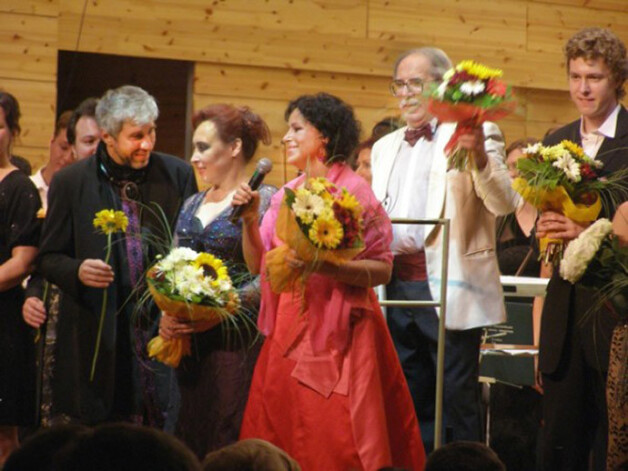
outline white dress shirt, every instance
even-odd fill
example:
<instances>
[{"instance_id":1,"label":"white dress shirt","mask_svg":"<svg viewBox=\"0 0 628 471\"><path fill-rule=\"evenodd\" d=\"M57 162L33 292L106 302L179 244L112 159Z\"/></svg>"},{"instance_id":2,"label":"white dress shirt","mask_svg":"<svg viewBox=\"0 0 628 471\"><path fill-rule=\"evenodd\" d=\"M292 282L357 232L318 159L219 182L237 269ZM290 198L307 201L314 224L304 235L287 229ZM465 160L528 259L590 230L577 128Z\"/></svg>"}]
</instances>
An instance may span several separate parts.
<instances>
[{"instance_id":1,"label":"white dress shirt","mask_svg":"<svg viewBox=\"0 0 628 471\"><path fill-rule=\"evenodd\" d=\"M595 158L603 142L605 137L614 138L616 134L617 120L621 106L618 104L616 108L609 115L599 128L590 132L586 133L583 128L583 122L582 117L580 123L580 132L583 149L586 155Z\"/></svg>"},{"instance_id":2,"label":"white dress shirt","mask_svg":"<svg viewBox=\"0 0 628 471\"><path fill-rule=\"evenodd\" d=\"M412 147L405 139L401 145L393 166L387 188L387 195L383 205L390 218L425 219L429 176L433 158L434 139L429 141L422 137ZM393 241L391 245L391 249L394 255L410 253L415 253L424 248L425 226L421 224L393 224Z\"/></svg>"},{"instance_id":3,"label":"white dress shirt","mask_svg":"<svg viewBox=\"0 0 628 471\"><path fill-rule=\"evenodd\" d=\"M43 168L40 168L35 174L30 176L30 178L34 184L38 191L42 204L44 211L47 209L47 197L49 186L45 181L43 177L42 172Z\"/></svg>"}]
</instances>

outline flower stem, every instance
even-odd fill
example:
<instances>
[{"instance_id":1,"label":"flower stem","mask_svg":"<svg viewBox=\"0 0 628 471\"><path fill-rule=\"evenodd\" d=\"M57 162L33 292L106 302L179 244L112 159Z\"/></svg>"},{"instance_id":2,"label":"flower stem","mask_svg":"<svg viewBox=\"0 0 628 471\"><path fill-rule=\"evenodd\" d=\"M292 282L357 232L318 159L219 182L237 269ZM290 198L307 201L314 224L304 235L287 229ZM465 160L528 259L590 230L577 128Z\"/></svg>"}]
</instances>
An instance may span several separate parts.
<instances>
[{"instance_id":1,"label":"flower stem","mask_svg":"<svg viewBox=\"0 0 628 471\"><path fill-rule=\"evenodd\" d=\"M45 309L45 307L49 287L49 283L48 281L44 281L44 290L42 300ZM34 341L35 344L38 343L41 337L41 327L38 327L36 333Z\"/></svg>"},{"instance_id":2,"label":"flower stem","mask_svg":"<svg viewBox=\"0 0 628 471\"><path fill-rule=\"evenodd\" d=\"M106 310L107 304L107 294L108 290L106 287L103 292L103 300L102 304L98 331L96 341L94 356L93 357L90 375L90 381L93 381L100 345ZM107 236L107 250L105 259L105 263L108 264L111 253L111 243L112 235L110 232Z\"/></svg>"}]
</instances>

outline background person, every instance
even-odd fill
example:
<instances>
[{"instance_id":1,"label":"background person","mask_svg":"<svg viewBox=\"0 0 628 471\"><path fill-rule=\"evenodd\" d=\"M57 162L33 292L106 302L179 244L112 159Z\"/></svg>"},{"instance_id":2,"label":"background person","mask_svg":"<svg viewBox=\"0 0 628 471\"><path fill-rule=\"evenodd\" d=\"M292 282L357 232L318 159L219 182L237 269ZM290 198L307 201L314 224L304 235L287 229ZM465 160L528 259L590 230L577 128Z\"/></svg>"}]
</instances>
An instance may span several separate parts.
<instances>
[{"instance_id":1,"label":"background person","mask_svg":"<svg viewBox=\"0 0 628 471\"><path fill-rule=\"evenodd\" d=\"M28 177L10 162L12 143L20 131L20 110L18 101L9 93L0 91L0 196L0 281L0 467L18 443L17 426L33 425L35 420L34 346L28 327L21 321L20 310L24 297L24 293L21 282L31 273L37 253L41 222L36 218L41 202L36 189Z\"/></svg>"},{"instance_id":2,"label":"background person","mask_svg":"<svg viewBox=\"0 0 628 471\"><path fill-rule=\"evenodd\" d=\"M69 144L71 145L75 160L81 160L94 154L97 148L101 136L101 132L97 122L95 113L98 100L97 98L90 97L81 102L77 108L73 111L68 124L67 137Z\"/></svg>"}]
</instances>

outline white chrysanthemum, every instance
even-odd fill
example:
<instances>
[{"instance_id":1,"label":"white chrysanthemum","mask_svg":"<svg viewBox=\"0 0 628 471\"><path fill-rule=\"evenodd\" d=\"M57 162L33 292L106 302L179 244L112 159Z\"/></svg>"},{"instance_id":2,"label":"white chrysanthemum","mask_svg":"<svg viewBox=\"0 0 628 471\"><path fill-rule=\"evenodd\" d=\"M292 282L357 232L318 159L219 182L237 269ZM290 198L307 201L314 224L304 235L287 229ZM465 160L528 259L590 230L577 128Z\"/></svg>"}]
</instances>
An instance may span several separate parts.
<instances>
[{"instance_id":1,"label":"white chrysanthemum","mask_svg":"<svg viewBox=\"0 0 628 471\"><path fill-rule=\"evenodd\" d=\"M447 82L453 77L455 73L455 69L454 68L450 68L444 73L443 78L443 82Z\"/></svg>"},{"instance_id":2,"label":"white chrysanthemum","mask_svg":"<svg viewBox=\"0 0 628 471\"><path fill-rule=\"evenodd\" d=\"M195 260L198 255L196 251L186 247L179 247L174 249L164 258L159 262L158 266L161 270L166 272L171 270L178 269L184 265L188 262Z\"/></svg>"},{"instance_id":3,"label":"white chrysanthemum","mask_svg":"<svg viewBox=\"0 0 628 471\"><path fill-rule=\"evenodd\" d=\"M222 292L226 292L231 290L232 288L232 284L230 279L223 279L218 281L218 289Z\"/></svg>"},{"instance_id":4,"label":"white chrysanthemum","mask_svg":"<svg viewBox=\"0 0 628 471\"><path fill-rule=\"evenodd\" d=\"M485 90L485 86L484 82L480 81L469 81L462 83L460 87L460 91L467 95L472 96L477 95L481 93Z\"/></svg>"},{"instance_id":5,"label":"white chrysanthemum","mask_svg":"<svg viewBox=\"0 0 628 471\"><path fill-rule=\"evenodd\" d=\"M325 208L325 202L320 196L312 194L308 192L298 192L296 195L295 200L293 204L292 209L296 215L303 223L308 224L312 222Z\"/></svg>"},{"instance_id":6,"label":"white chrysanthemum","mask_svg":"<svg viewBox=\"0 0 628 471\"><path fill-rule=\"evenodd\" d=\"M536 154L541 150L542 146L541 142L536 142L538 143L528 145L528 146L523 149L523 153L525 154L532 155Z\"/></svg>"},{"instance_id":7,"label":"white chrysanthemum","mask_svg":"<svg viewBox=\"0 0 628 471\"><path fill-rule=\"evenodd\" d=\"M567 246L562 260L560 264L560 274L562 278L572 283L576 283L584 274L588 266L599 249L602 242L612 231L612 223L607 219L599 219L582 233Z\"/></svg>"},{"instance_id":8,"label":"white chrysanthemum","mask_svg":"<svg viewBox=\"0 0 628 471\"><path fill-rule=\"evenodd\" d=\"M563 171L569 180L576 182L581 181L580 167L576 160L567 152L565 152L554 161L552 165L557 168Z\"/></svg>"}]
</instances>

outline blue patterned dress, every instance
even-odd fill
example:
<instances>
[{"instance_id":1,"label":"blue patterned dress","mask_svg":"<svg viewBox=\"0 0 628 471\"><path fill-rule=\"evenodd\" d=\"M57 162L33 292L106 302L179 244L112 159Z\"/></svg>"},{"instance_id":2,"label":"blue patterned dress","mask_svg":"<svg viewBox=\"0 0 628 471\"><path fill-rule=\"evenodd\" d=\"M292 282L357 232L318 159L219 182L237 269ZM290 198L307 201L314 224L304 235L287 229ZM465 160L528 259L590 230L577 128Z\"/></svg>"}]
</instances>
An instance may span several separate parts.
<instances>
[{"instance_id":1,"label":"blue patterned dress","mask_svg":"<svg viewBox=\"0 0 628 471\"><path fill-rule=\"evenodd\" d=\"M237 441L253 371L262 341L255 327L259 304L259 280L248 273L242 250L242 223L232 224L229 220L231 206L226 209L204 227L196 214L207 192L200 192L187 199L179 215L175 236L176 245L211 253L221 259L228 267L230 276L238 288L243 307L251 322L238 322L238 329L230 328L224 323L208 331L192 336L192 355L183 358L177 372L181 403L175 434L187 444L201 459L209 452ZM277 191L275 187L263 185L259 188L261 198L260 209L260 222L273 194Z\"/></svg>"}]
</instances>

